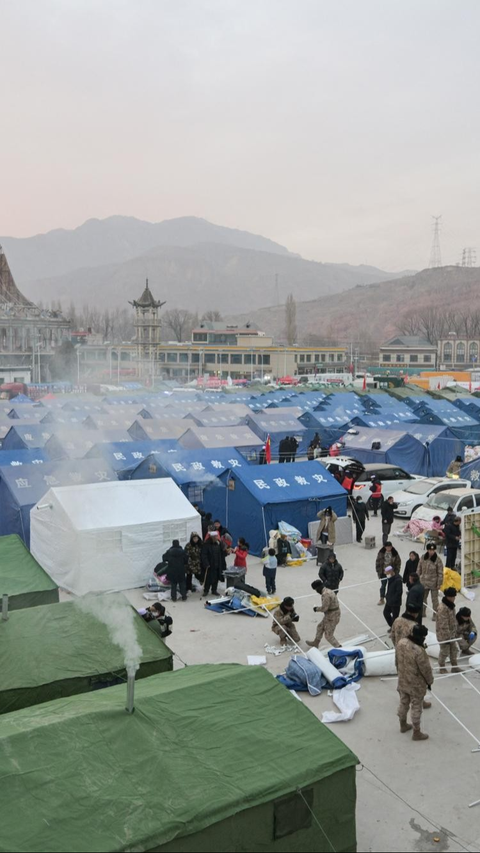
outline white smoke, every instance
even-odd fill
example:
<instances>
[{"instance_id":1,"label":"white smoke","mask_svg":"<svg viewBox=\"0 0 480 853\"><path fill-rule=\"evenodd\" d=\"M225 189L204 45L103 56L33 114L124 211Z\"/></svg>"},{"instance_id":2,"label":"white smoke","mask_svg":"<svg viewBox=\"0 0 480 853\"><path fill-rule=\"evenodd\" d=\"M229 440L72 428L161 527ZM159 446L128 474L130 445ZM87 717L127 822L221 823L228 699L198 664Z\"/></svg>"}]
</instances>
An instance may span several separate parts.
<instances>
[{"instance_id":1,"label":"white smoke","mask_svg":"<svg viewBox=\"0 0 480 853\"><path fill-rule=\"evenodd\" d=\"M142 650L138 638L134 611L125 598L120 595L96 595L90 594L77 599L75 603L83 612L91 614L107 627L111 641L123 650L125 667L129 676L134 675L139 668L142 655Z\"/></svg>"}]
</instances>

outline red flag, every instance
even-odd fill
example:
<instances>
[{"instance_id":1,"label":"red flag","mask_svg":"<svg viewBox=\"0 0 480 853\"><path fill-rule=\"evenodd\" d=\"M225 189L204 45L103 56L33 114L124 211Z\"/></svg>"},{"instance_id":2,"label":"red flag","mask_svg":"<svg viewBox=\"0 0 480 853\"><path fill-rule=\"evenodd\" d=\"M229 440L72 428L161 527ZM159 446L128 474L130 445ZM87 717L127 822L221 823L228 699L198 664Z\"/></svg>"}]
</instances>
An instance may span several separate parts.
<instances>
[{"instance_id":1,"label":"red flag","mask_svg":"<svg viewBox=\"0 0 480 853\"><path fill-rule=\"evenodd\" d=\"M469 386L469 393L472 393L472 383L470 379Z\"/></svg>"},{"instance_id":2,"label":"red flag","mask_svg":"<svg viewBox=\"0 0 480 853\"><path fill-rule=\"evenodd\" d=\"M367 381L366 374L365 372L363 379L363 384L362 389L363 391L367 390Z\"/></svg>"},{"instance_id":3,"label":"red flag","mask_svg":"<svg viewBox=\"0 0 480 853\"><path fill-rule=\"evenodd\" d=\"M441 386L440 382L438 382L437 387L438 390L441 390Z\"/></svg>"},{"instance_id":4,"label":"red flag","mask_svg":"<svg viewBox=\"0 0 480 853\"><path fill-rule=\"evenodd\" d=\"M265 456L267 464L271 464L271 442L270 435L268 435L267 438L265 448Z\"/></svg>"}]
</instances>

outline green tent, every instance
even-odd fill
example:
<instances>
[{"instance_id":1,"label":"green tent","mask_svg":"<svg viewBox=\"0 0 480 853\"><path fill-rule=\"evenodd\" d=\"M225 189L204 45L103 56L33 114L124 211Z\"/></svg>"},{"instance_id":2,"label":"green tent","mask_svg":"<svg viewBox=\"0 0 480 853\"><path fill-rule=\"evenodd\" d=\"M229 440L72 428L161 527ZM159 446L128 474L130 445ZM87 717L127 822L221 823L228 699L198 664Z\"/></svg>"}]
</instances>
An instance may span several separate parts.
<instances>
[{"instance_id":1,"label":"green tent","mask_svg":"<svg viewBox=\"0 0 480 853\"><path fill-rule=\"evenodd\" d=\"M0 714L116 684L126 678L124 651L111 640L107 626L90 612L85 612L77 602L67 602L13 612L5 623L0 621ZM118 607L118 624L133 617L141 650L141 659L137 679L172 670L172 653L161 639L130 606L123 595L94 596L95 601L106 608Z\"/></svg>"},{"instance_id":2,"label":"green tent","mask_svg":"<svg viewBox=\"0 0 480 853\"><path fill-rule=\"evenodd\" d=\"M31 554L19 536L15 534L0 537L0 595L9 594L9 610L14 610L58 602L59 598L58 588Z\"/></svg>"},{"instance_id":3,"label":"green tent","mask_svg":"<svg viewBox=\"0 0 480 853\"><path fill-rule=\"evenodd\" d=\"M264 851L317 851L355 851L356 756L265 669L232 664L195 666L140 681L135 687L135 711L131 716L125 712L126 690L123 686L49 703L0 717L0 800L2 804L1 851L72 851L161 851L167 853L186 851Z\"/></svg>"}]
</instances>

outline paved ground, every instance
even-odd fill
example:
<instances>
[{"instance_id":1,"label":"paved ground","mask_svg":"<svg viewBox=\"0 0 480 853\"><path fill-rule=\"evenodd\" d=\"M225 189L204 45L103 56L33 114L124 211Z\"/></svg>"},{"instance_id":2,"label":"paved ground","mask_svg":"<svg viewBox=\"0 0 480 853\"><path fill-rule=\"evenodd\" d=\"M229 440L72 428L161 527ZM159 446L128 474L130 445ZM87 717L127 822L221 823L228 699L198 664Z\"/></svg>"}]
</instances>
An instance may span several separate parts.
<instances>
[{"instance_id":1,"label":"paved ground","mask_svg":"<svg viewBox=\"0 0 480 853\"><path fill-rule=\"evenodd\" d=\"M400 735L398 726L396 682L364 677L358 696L362 707L352 722L332 725L333 731L359 756L357 822L359 851L443 851L480 850L480 806L469 809L467 804L480 798L480 753L471 753L476 744L434 699L432 709L424 714L424 729L431 735L428 742L414 743L408 734ZM175 621L173 634L168 642L177 655L176 666L206 662L245 662L248 654L263 654L265 642L278 642L270 630L270 619L245 617L241 615L219 615L206 611L198 593L190 596L187 602L167 603ZM480 694L480 674L470 673L470 687L461 675L438 681L433 691L480 740ZM297 611L300 615L299 631L303 641L313 638L317 617L312 610L319 597L299 598L312 592L310 584L318 572L313 561L305 566L279 569L277 576L278 594L297 597ZM384 634L386 629L378 599L378 582L343 591L340 599L350 607L378 634ZM374 568L376 552L355 544L337 548L337 554L346 571L344 586L377 579ZM337 635L341 642L365 632L365 628L344 608ZM325 691L319 698L302 695L302 699L316 716L335 707ZM286 654L276 657L267 654L267 668L274 674L283 671L288 659ZM249 561L248 581L261 586L261 564L254 558ZM410 543L392 537L404 561L411 547ZM368 531L381 540L379 519L368 524ZM480 625L480 595L472 607L476 624ZM128 594L137 607L144 601L138 590ZM382 647L376 642L368 645L372 650Z\"/></svg>"}]
</instances>

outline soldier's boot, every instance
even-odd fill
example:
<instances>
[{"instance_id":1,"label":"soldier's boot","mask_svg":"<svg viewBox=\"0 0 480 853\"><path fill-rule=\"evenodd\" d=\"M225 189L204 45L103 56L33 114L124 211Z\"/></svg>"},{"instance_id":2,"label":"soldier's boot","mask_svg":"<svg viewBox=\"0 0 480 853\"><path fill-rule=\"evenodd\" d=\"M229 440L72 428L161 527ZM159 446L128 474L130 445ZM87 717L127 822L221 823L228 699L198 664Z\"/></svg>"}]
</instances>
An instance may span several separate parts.
<instances>
[{"instance_id":1,"label":"soldier's boot","mask_svg":"<svg viewBox=\"0 0 480 853\"><path fill-rule=\"evenodd\" d=\"M432 621L434 621L435 622L437 618L437 614L438 613L434 612L432 617Z\"/></svg>"},{"instance_id":2,"label":"soldier's boot","mask_svg":"<svg viewBox=\"0 0 480 853\"><path fill-rule=\"evenodd\" d=\"M307 639L306 644L310 647L318 648L318 644L319 645L316 641L308 641Z\"/></svg>"},{"instance_id":3,"label":"soldier's boot","mask_svg":"<svg viewBox=\"0 0 480 853\"><path fill-rule=\"evenodd\" d=\"M464 668L456 665L454 666L452 666L451 672L454 673L459 673L464 671Z\"/></svg>"},{"instance_id":4,"label":"soldier's boot","mask_svg":"<svg viewBox=\"0 0 480 853\"><path fill-rule=\"evenodd\" d=\"M415 728L413 732L412 739L412 740L416 741L420 741L425 740L429 738L429 735L425 733L421 732L420 728Z\"/></svg>"},{"instance_id":5,"label":"soldier's boot","mask_svg":"<svg viewBox=\"0 0 480 853\"><path fill-rule=\"evenodd\" d=\"M412 725L408 724L406 718L400 718L400 729L401 733L405 733L412 730Z\"/></svg>"},{"instance_id":6,"label":"soldier's boot","mask_svg":"<svg viewBox=\"0 0 480 853\"><path fill-rule=\"evenodd\" d=\"M444 667L440 667L439 672L441 674L445 674L447 673L447 669Z\"/></svg>"},{"instance_id":7,"label":"soldier's boot","mask_svg":"<svg viewBox=\"0 0 480 853\"><path fill-rule=\"evenodd\" d=\"M423 703L423 709L430 709L432 705L432 703L428 701L424 700Z\"/></svg>"}]
</instances>

